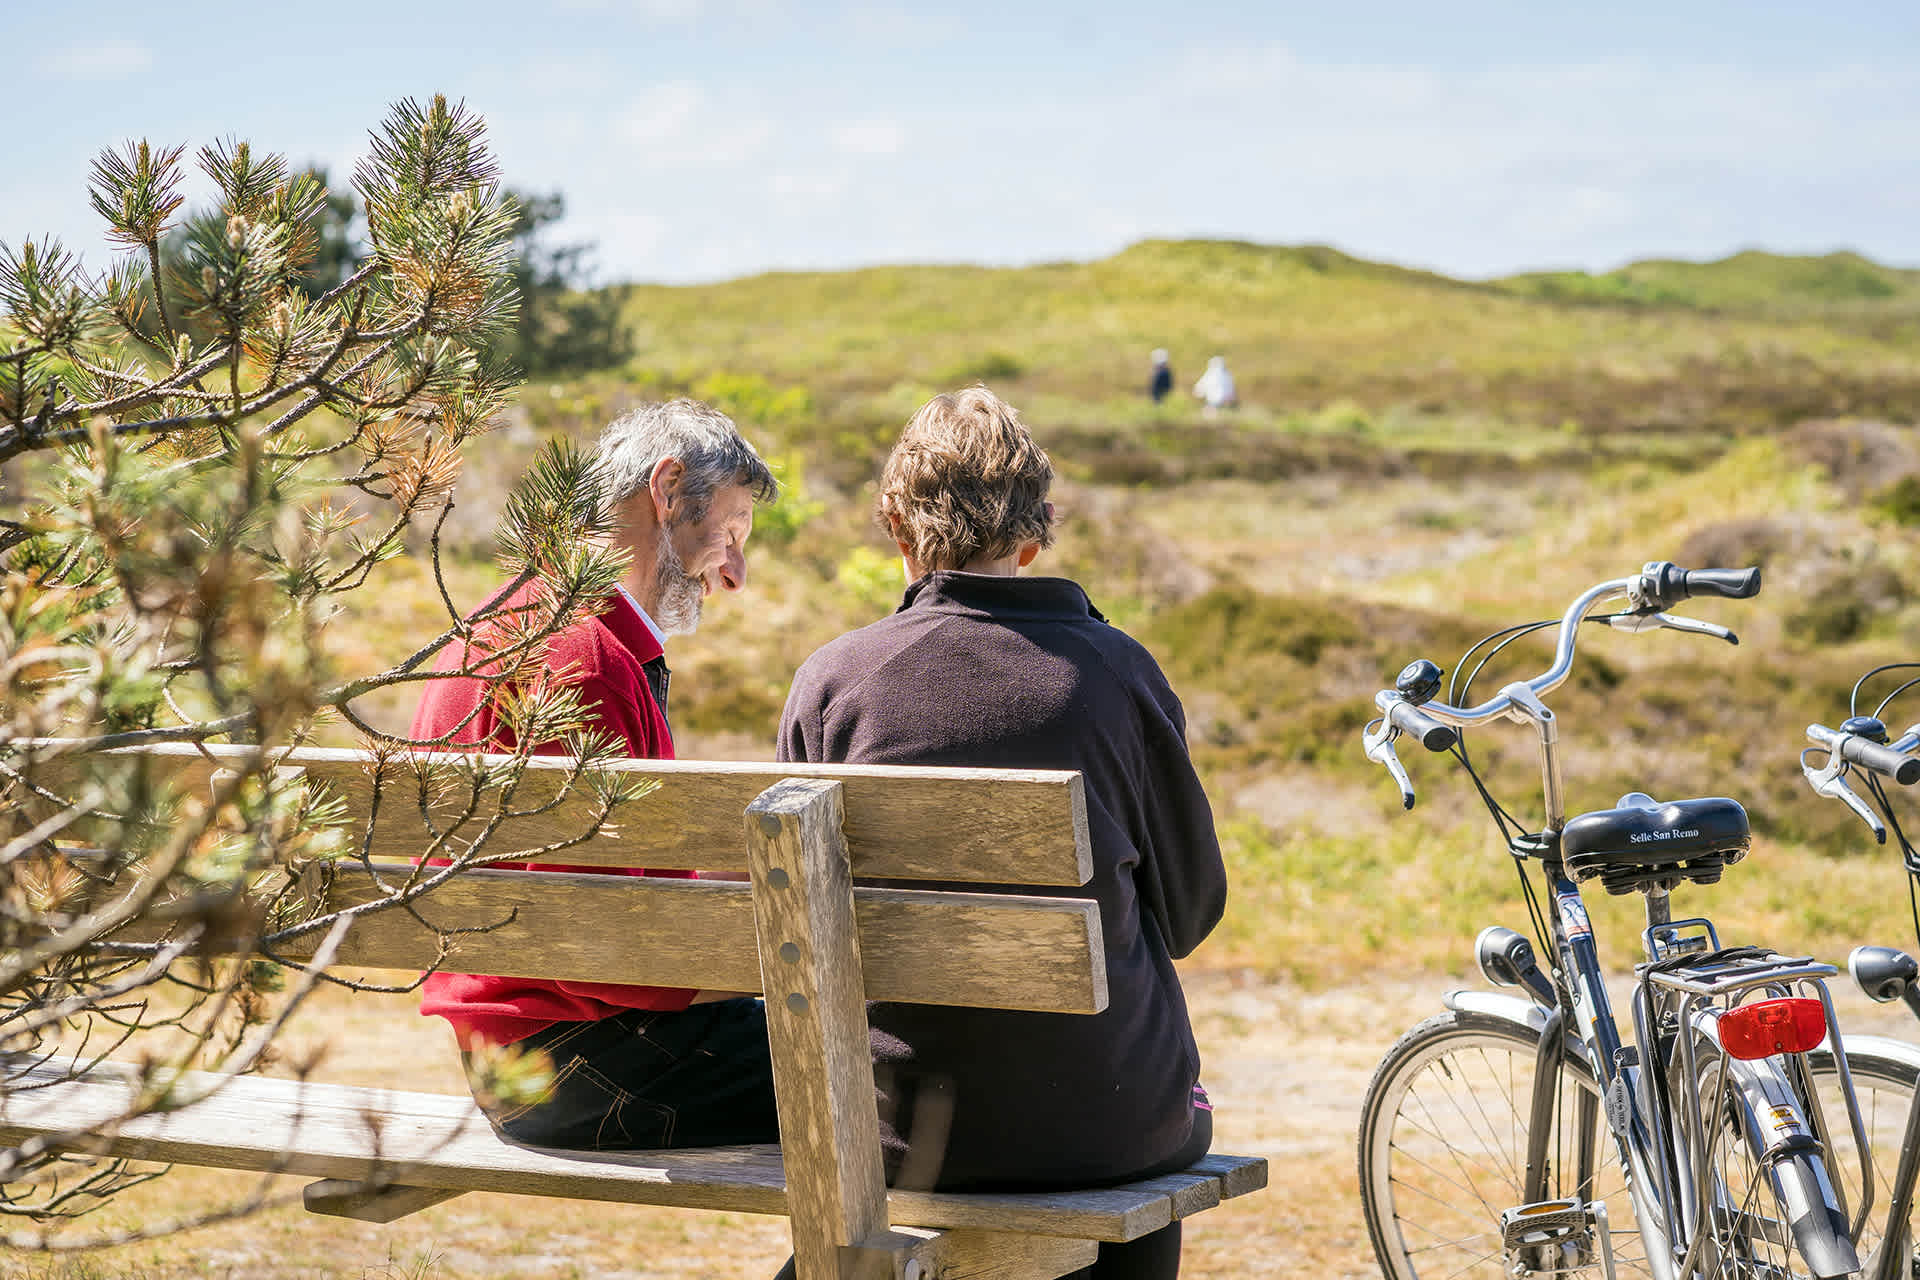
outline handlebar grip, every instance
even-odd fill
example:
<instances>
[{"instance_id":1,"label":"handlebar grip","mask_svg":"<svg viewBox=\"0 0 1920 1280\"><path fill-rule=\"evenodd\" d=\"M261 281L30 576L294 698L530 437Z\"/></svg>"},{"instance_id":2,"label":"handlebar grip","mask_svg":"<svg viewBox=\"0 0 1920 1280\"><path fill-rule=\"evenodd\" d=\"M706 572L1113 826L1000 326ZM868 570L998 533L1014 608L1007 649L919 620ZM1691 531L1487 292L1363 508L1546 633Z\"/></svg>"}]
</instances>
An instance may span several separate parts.
<instances>
[{"instance_id":1,"label":"handlebar grip","mask_svg":"<svg viewBox=\"0 0 1920 1280\"><path fill-rule=\"evenodd\" d=\"M1412 703L1396 700L1391 702L1385 710L1387 720L1403 732L1412 735L1429 751L1440 752L1450 749L1459 738L1455 729L1420 711Z\"/></svg>"},{"instance_id":2,"label":"handlebar grip","mask_svg":"<svg viewBox=\"0 0 1920 1280\"><path fill-rule=\"evenodd\" d=\"M1737 599L1751 598L1760 591L1762 572L1759 566L1744 569L1710 569L1682 570L1681 575L1681 597L1698 596L1715 596Z\"/></svg>"},{"instance_id":3,"label":"handlebar grip","mask_svg":"<svg viewBox=\"0 0 1920 1280\"><path fill-rule=\"evenodd\" d=\"M1648 562L1643 568L1633 593L1636 605L1661 611L1695 595L1709 595L1730 598L1748 598L1758 593L1761 583L1760 567L1744 569L1709 569L1687 570L1668 562Z\"/></svg>"},{"instance_id":4,"label":"handlebar grip","mask_svg":"<svg viewBox=\"0 0 1920 1280\"><path fill-rule=\"evenodd\" d=\"M1852 734L1846 734L1818 725L1809 725L1808 738L1829 750L1837 750L1842 758L1894 780L1901 785L1911 785L1920 779L1920 756L1908 755Z\"/></svg>"}]
</instances>

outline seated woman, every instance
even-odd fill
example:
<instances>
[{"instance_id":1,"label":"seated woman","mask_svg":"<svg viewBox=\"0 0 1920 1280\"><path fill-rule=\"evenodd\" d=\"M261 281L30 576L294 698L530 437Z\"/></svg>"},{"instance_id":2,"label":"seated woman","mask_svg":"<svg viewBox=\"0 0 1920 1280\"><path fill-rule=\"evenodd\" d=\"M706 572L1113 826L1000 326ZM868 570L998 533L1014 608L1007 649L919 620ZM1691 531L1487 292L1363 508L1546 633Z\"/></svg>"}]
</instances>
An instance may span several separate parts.
<instances>
[{"instance_id":1,"label":"seated woman","mask_svg":"<svg viewBox=\"0 0 1920 1280\"><path fill-rule=\"evenodd\" d=\"M1134 1180L1185 1167L1206 1153L1211 1139L1210 1109L1198 1082L1198 1054L1173 959L1192 952L1222 916L1227 883L1209 806L1188 756L1182 707L1148 651L1105 621L1076 582L1017 574L1052 542L1051 464L1013 409L981 386L933 399L913 416L884 466L876 516L901 551L910 585L896 613L827 644L800 667L783 714L779 748L782 760L1080 770L1084 781L1094 872L1087 887L1056 892L1099 900L1111 1005L1098 1016L1031 1013L880 1003L869 1010L890 1178L898 1185L947 1189L1045 1189ZM1175 1276L1180 1244L1178 1222L1128 1246L1105 1245L1092 1276Z\"/></svg>"}]
</instances>

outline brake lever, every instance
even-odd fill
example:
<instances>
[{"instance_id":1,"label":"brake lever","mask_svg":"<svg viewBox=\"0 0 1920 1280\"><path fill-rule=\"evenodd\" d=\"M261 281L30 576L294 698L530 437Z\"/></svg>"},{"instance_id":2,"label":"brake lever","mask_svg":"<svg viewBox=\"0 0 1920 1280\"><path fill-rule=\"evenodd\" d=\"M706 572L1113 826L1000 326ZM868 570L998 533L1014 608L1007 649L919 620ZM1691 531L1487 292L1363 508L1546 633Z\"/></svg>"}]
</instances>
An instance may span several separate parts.
<instances>
[{"instance_id":1,"label":"brake lever","mask_svg":"<svg viewBox=\"0 0 1920 1280\"><path fill-rule=\"evenodd\" d=\"M1363 729L1363 744L1367 758L1384 767L1400 788L1404 811L1414 808L1416 796L1409 777L1401 763L1392 744L1401 731L1382 717L1371 722Z\"/></svg>"},{"instance_id":2,"label":"brake lever","mask_svg":"<svg viewBox=\"0 0 1920 1280\"><path fill-rule=\"evenodd\" d=\"M1662 613L1657 615L1667 628L1693 634L1703 635L1722 640L1737 646L1739 642L1737 635L1727 627L1694 619Z\"/></svg>"},{"instance_id":3,"label":"brake lever","mask_svg":"<svg viewBox=\"0 0 1920 1280\"><path fill-rule=\"evenodd\" d=\"M1886 843L1886 828L1877 814L1858 795L1844 779L1849 766L1837 749L1828 751L1828 763L1817 769L1807 763L1806 755L1826 748L1810 747L1801 752L1801 765L1803 773L1815 793L1823 797L1843 800L1869 827L1880 844Z\"/></svg>"},{"instance_id":4,"label":"brake lever","mask_svg":"<svg viewBox=\"0 0 1920 1280\"><path fill-rule=\"evenodd\" d=\"M1637 634L1665 627L1664 615L1657 612L1649 613L1634 612L1615 614L1605 619L1607 625L1614 629L1633 634Z\"/></svg>"},{"instance_id":5,"label":"brake lever","mask_svg":"<svg viewBox=\"0 0 1920 1280\"><path fill-rule=\"evenodd\" d=\"M1664 628L1721 639L1735 645L1739 643L1737 635L1724 626L1656 611L1651 613L1618 614L1606 619L1610 627L1630 633L1637 633Z\"/></svg>"}]
</instances>

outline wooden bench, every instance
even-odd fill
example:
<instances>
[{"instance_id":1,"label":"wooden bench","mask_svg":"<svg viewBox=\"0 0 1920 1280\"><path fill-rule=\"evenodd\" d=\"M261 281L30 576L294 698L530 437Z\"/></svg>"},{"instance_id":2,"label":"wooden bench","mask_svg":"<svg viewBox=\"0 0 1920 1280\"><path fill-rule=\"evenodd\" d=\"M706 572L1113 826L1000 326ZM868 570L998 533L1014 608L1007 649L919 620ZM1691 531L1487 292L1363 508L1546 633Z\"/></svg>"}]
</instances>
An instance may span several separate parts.
<instances>
[{"instance_id":1,"label":"wooden bench","mask_svg":"<svg viewBox=\"0 0 1920 1280\"><path fill-rule=\"evenodd\" d=\"M1099 1241L1126 1241L1266 1184L1265 1159L1214 1155L1183 1172L1129 1185L1041 1194L957 1194L888 1190L881 1166L865 1004L868 999L1093 1014L1108 1003L1097 903L1032 889L1084 884L1091 872L1082 781L1074 772L630 761L607 770L658 782L658 789L617 809L613 829L547 860L585 865L746 871L744 882L468 869L421 901L440 929L464 929L446 966L453 971L765 992L782 1144L611 1154L535 1150L499 1140L469 1098L249 1076L190 1081L189 1089L220 1086L198 1104L89 1133L120 1112L132 1069L105 1063L81 1079L60 1081L52 1063L0 1095L0 1143L46 1134L63 1147L131 1158L315 1177L304 1198L311 1211L384 1222L472 1190L788 1215L799 1277L1055 1277L1092 1262ZM538 848L582 829L592 804L584 788L564 786L570 760L534 759L510 799L514 816L499 822L501 796L470 785L477 756L375 759L360 751L303 749L279 762L345 804L351 838L370 852L308 869L313 899L329 910L371 902L456 819L498 825L488 852ZM440 940L406 911L388 910L360 918L340 942L333 963L414 971L431 964ZM217 763L246 760L247 749L166 746L121 755L196 788L210 784ZM859 880L943 882L939 889L868 887Z\"/></svg>"}]
</instances>

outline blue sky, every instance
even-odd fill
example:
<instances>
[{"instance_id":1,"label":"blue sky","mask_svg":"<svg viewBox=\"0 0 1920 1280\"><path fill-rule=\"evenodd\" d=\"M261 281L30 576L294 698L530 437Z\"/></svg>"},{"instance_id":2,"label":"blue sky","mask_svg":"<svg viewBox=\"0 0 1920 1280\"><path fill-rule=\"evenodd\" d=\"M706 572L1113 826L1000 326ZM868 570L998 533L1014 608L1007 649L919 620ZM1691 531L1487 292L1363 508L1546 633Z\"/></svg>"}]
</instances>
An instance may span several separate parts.
<instances>
[{"instance_id":1,"label":"blue sky","mask_svg":"<svg viewBox=\"0 0 1920 1280\"><path fill-rule=\"evenodd\" d=\"M84 195L91 156L130 137L197 146L230 134L346 176L390 101L445 92L483 113L510 183L568 197L564 238L596 241L602 279L711 280L778 268L830 268L898 261L1009 263L1101 257L1145 236L1222 236L1276 243L1326 242L1359 255L1475 277L1543 267L1603 269L1648 256L1708 258L1755 246L1796 253L1851 248L1899 265L1919 265L1920 6L1905 0L1811 4L1639 2L1570 6L1462 2L1266 3L799 4L770 0L549 0L529 5L339 1L322 6L76 3L6 7L11 118L0 140L0 241L53 233L101 263L107 253Z\"/></svg>"}]
</instances>

